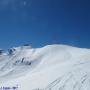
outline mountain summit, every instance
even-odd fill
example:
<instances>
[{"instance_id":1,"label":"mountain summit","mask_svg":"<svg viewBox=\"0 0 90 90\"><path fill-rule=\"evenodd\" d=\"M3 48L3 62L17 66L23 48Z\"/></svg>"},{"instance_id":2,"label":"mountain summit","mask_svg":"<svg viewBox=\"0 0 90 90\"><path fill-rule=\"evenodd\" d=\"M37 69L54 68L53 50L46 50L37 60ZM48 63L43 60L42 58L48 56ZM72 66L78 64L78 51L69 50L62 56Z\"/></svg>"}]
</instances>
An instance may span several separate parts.
<instances>
[{"instance_id":1,"label":"mountain summit","mask_svg":"<svg viewBox=\"0 0 90 90\"><path fill-rule=\"evenodd\" d=\"M14 90L89 90L90 88L90 49L85 49L73 47L72 46L55 44L56 45L48 45L44 47L40 48L32 48L31 46L27 45L22 46L9 49L8 48L8 52L4 52L4 54L2 54L3 52L1 49L0 53L0 88L3 87L12 87L16 85L18 85L17 89Z\"/></svg>"}]
</instances>

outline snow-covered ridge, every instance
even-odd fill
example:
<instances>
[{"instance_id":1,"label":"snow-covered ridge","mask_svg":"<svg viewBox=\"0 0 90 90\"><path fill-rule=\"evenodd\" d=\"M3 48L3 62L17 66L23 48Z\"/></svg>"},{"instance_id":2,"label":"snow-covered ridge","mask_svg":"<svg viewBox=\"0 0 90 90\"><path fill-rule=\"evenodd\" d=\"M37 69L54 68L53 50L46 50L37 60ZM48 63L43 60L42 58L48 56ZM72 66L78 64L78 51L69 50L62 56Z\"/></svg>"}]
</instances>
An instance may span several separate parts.
<instances>
[{"instance_id":1,"label":"snow-covered ridge","mask_svg":"<svg viewBox=\"0 0 90 90\"><path fill-rule=\"evenodd\" d=\"M8 85L12 86L16 84L20 85L19 89L17 90L89 90L90 88L90 49L86 49L78 48L66 45L63 45L55 44L53 45L48 45L44 47L40 48L33 48L30 46L23 46L12 48L5 52L1 51L0 56L0 85Z\"/></svg>"}]
</instances>

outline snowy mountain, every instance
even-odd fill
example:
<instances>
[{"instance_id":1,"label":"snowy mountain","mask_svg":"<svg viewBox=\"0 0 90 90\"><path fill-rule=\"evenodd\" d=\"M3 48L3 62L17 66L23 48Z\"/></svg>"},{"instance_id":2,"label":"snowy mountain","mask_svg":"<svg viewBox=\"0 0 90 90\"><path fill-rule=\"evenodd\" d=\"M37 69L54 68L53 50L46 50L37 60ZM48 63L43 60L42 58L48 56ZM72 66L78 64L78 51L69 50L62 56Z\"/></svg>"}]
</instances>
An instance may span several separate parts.
<instances>
[{"instance_id":1,"label":"snowy mountain","mask_svg":"<svg viewBox=\"0 0 90 90\"><path fill-rule=\"evenodd\" d=\"M12 48L5 52L0 51L0 90L90 90L90 50L88 49L77 48L75 47L64 45L48 45L44 47L40 48L33 48L30 46L26 45L24 46L23 46ZM5 89L5 88L9 88L10 89Z\"/></svg>"}]
</instances>

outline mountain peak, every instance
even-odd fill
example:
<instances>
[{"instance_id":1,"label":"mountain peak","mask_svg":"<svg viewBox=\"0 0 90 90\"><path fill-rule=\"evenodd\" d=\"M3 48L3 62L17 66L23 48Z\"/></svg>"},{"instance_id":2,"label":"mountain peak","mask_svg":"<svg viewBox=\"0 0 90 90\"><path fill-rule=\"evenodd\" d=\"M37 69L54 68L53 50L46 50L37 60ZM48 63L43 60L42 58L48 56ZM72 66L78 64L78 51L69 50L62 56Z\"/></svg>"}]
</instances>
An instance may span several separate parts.
<instances>
[{"instance_id":1,"label":"mountain peak","mask_svg":"<svg viewBox=\"0 0 90 90\"><path fill-rule=\"evenodd\" d=\"M1 55L0 58L0 83L4 85L5 84L13 86L13 84L14 86L17 82L20 86L19 90L59 90L60 88L64 90L73 90L74 87L74 90L80 90L80 86L81 88L81 90L90 90L87 88L90 88L89 82L90 76L90 51L89 49L85 49L73 47L72 46L55 44L53 45L48 45L41 48L33 48L29 45L20 46L18 47L14 47L8 50L9 53L6 55ZM2 54L2 49L1 52ZM41 83L38 83L39 82Z\"/></svg>"}]
</instances>

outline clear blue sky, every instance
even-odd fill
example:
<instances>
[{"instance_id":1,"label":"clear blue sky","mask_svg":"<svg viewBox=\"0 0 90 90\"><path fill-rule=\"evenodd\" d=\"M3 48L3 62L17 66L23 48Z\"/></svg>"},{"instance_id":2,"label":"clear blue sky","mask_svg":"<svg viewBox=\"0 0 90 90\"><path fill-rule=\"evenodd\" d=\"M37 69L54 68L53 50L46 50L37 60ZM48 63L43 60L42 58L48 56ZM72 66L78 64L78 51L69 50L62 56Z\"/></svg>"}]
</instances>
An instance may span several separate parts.
<instances>
[{"instance_id":1,"label":"clear blue sky","mask_svg":"<svg viewBox=\"0 0 90 90\"><path fill-rule=\"evenodd\" d=\"M90 1L88 0L0 0L0 47L3 48L7 48L20 45L29 43L30 44L34 47L41 47L48 44L58 43L71 45L75 46L82 47L90 48Z\"/></svg>"}]
</instances>

